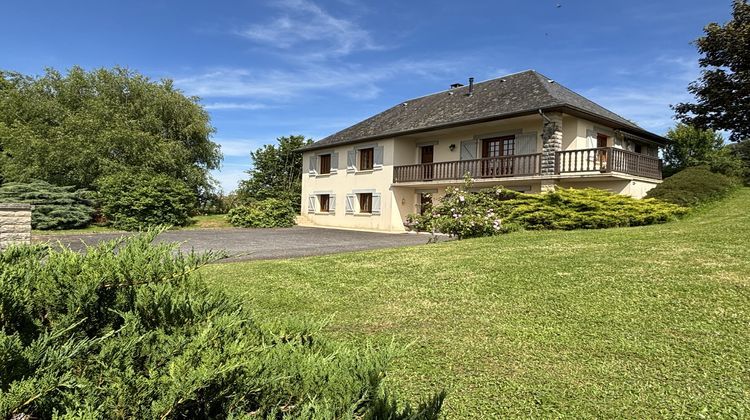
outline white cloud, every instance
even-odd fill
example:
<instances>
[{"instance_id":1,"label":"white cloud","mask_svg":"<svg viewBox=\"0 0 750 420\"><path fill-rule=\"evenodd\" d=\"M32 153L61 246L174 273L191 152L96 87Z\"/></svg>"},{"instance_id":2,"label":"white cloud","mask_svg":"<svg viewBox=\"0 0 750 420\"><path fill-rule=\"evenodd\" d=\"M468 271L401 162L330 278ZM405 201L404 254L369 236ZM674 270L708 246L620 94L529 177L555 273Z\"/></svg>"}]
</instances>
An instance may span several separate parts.
<instances>
[{"instance_id":1,"label":"white cloud","mask_svg":"<svg viewBox=\"0 0 750 420\"><path fill-rule=\"evenodd\" d=\"M364 66L348 64L330 65L312 64L289 70L279 70L261 71L232 68L217 69L206 73L191 76L175 78L174 83L189 94L204 97L222 97L227 98L250 97L254 100L286 101L304 94L319 91L325 91L327 95L341 95L358 99L371 99L381 93L377 83L397 77L419 76L425 78L430 78L453 73L455 63L448 61L426 60L400 60L394 62L373 66Z\"/></svg>"},{"instance_id":2,"label":"white cloud","mask_svg":"<svg viewBox=\"0 0 750 420\"><path fill-rule=\"evenodd\" d=\"M350 20L334 17L312 1L304 0L281 0L273 4L282 10L282 15L267 23L261 24L254 24L238 33L251 40L282 49L287 49L298 46L309 46L317 44L319 48L309 56L321 58L346 55L359 50L371 50L380 48L374 43L369 32Z\"/></svg>"},{"instance_id":3,"label":"white cloud","mask_svg":"<svg viewBox=\"0 0 750 420\"><path fill-rule=\"evenodd\" d=\"M268 105L260 103L242 102L214 102L203 105L206 110L236 110L234 109L243 110L255 110L264 109L268 108Z\"/></svg>"},{"instance_id":4,"label":"white cloud","mask_svg":"<svg viewBox=\"0 0 750 420\"><path fill-rule=\"evenodd\" d=\"M238 156L249 157L251 151L253 151L260 145L266 143L266 141L246 139L227 139L221 138L212 140L220 145L222 154L226 157L236 157Z\"/></svg>"},{"instance_id":5,"label":"white cloud","mask_svg":"<svg viewBox=\"0 0 750 420\"><path fill-rule=\"evenodd\" d=\"M695 57L660 57L647 64L643 64L634 69L618 68L612 72L620 76L632 76L639 83L625 82L619 85L598 86L581 92L586 97L651 131L662 134L675 125L674 114L670 106L681 102L690 101L692 97L687 90L687 85L698 77L700 71Z\"/></svg>"}]
</instances>

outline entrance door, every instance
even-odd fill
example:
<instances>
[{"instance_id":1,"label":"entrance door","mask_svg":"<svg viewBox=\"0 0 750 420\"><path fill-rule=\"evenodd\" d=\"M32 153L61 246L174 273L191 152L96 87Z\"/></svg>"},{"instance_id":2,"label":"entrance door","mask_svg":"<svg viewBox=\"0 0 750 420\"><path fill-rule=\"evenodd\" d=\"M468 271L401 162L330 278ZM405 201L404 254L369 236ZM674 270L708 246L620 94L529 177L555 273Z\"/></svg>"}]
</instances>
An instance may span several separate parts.
<instances>
[{"instance_id":1,"label":"entrance door","mask_svg":"<svg viewBox=\"0 0 750 420\"><path fill-rule=\"evenodd\" d=\"M483 159L482 172L482 176L489 177L496 177L506 175L512 175L513 171L513 164L511 156L514 154L515 142L515 135L486 139L482 142L482 155Z\"/></svg>"},{"instance_id":2,"label":"entrance door","mask_svg":"<svg viewBox=\"0 0 750 420\"><path fill-rule=\"evenodd\" d=\"M420 214L423 215L428 212L431 211L433 201L432 200L432 195L429 193L421 193L420 196Z\"/></svg>"},{"instance_id":3,"label":"entrance door","mask_svg":"<svg viewBox=\"0 0 750 420\"><path fill-rule=\"evenodd\" d=\"M421 146L421 160L423 171L423 179L428 180L433 179L433 165L432 165L434 157L434 146L430 145L426 146Z\"/></svg>"},{"instance_id":4,"label":"entrance door","mask_svg":"<svg viewBox=\"0 0 750 420\"><path fill-rule=\"evenodd\" d=\"M601 171L605 171L607 166L607 150L602 148L607 148L608 135L597 133L597 146L600 150L597 151L597 159L598 169Z\"/></svg>"}]
</instances>

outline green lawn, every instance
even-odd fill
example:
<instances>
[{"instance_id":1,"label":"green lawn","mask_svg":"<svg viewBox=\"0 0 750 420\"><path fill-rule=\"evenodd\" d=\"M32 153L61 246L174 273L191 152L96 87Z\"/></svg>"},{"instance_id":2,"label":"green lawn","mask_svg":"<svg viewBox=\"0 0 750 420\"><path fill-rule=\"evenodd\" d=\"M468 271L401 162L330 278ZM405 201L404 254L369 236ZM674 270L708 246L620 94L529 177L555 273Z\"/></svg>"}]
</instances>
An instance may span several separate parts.
<instances>
[{"instance_id":1,"label":"green lawn","mask_svg":"<svg viewBox=\"0 0 750 420\"><path fill-rule=\"evenodd\" d=\"M411 344L393 364L387 380L398 393L410 399L445 386L450 392L444 409L449 418L550 417L750 417L750 189L744 189L729 199L672 224L637 228L563 232L522 232L499 237L313 258L211 265L202 270L211 283L235 294L243 294L261 317L331 320L325 333L345 341Z\"/></svg>"}]
</instances>

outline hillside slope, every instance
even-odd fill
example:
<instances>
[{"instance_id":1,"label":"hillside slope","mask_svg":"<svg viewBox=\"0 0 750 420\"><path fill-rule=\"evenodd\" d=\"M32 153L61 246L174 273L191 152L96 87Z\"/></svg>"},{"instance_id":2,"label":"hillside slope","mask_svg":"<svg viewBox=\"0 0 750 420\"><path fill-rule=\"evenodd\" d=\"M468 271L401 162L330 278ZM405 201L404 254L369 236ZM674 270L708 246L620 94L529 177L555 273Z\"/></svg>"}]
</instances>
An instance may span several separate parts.
<instances>
[{"instance_id":1,"label":"hillside slope","mask_svg":"<svg viewBox=\"0 0 750 420\"><path fill-rule=\"evenodd\" d=\"M725 201L676 223L638 228L561 232L523 232L497 237L406 248L302 259L213 265L204 274L217 286L242 294L264 316L317 320L330 319L329 333L342 339L411 344L391 369L389 379L408 396L445 386L450 392L444 409L449 418L506 417L597 417L750 416L750 189L744 189Z\"/></svg>"}]
</instances>

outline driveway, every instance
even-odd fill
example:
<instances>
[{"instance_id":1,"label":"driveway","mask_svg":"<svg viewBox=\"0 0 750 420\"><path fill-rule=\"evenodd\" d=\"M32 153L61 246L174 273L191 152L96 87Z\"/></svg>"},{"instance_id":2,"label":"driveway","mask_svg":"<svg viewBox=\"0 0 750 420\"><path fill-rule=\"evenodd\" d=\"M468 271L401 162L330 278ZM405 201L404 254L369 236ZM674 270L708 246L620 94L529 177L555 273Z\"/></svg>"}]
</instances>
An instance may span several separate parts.
<instances>
[{"instance_id":1,"label":"driveway","mask_svg":"<svg viewBox=\"0 0 750 420\"><path fill-rule=\"evenodd\" d=\"M210 250L224 250L230 254L228 261L287 258L340 253L344 252L425 244L430 239L428 235L408 233L402 234L392 234L306 227L267 229L202 229L167 231L158 236L157 242L180 242L182 251L189 251L193 249L198 252ZM93 245L99 242L118 238L128 233L96 233L98 234L39 236L34 238L34 242L43 242L60 243L74 250L82 250L87 245Z\"/></svg>"}]
</instances>

